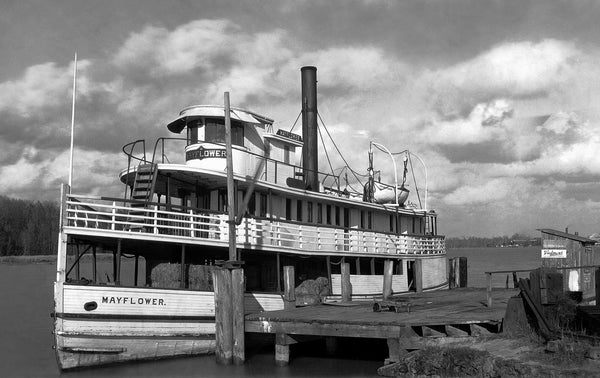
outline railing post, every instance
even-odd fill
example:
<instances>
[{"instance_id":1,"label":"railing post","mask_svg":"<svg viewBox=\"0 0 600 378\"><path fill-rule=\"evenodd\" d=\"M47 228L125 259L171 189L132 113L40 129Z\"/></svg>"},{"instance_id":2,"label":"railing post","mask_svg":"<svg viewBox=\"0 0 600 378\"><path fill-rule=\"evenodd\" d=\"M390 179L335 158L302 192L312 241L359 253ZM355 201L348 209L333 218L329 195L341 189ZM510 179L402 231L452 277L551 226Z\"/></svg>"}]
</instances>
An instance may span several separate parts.
<instances>
[{"instance_id":1,"label":"railing post","mask_svg":"<svg viewBox=\"0 0 600 378\"><path fill-rule=\"evenodd\" d=\"M490 272L486 272L487 286L486 294L487 298L487 307L492 307L492 273Z\"/></svg>"},{"instance_id":2,"label":"railing post","mask_svg":"<svg viewBox=\"0 0 600 378\"><path fill-rule=\"evenodd\" d=\"M189 210L190 218L190 237L194 238L196 236L195 229L195 224L193 210Z\"/></svg>"},{"instance_id":3,"label":"railing post","mask_svg":"<svg viewBox=\"0 0 600 378\"><path fill-rule=\"evenodd\" d=\"M321 240L321 231L320 227L317 227L317 233L316 237L317 245L317 249L320 250L322 249Z\"/></svg>"},{"instance_id":4,"label":"railing post","mask_svg":"<svg viewBox=\"0 0 600 378\"><path fill-rule=\"evenodd\" d=\"M299 225L298 229L299 235L299 247L302 248L303 248L303 240L302 225Z\"/></svg>"},{"instance_id":5,"label":"railing post","mask_svg":"<svg viewBox=\"0 0 600 378\"><path fill-rule=\"evenodd\" d=\"M111 230L114 231L116 226L116 202L113 201L112 203L112 207L111 214L112 212L111 225Z\"/></svg>"},{"instance_id":6,"label":"railing post","mask_svg":"<svg viewBox=\"0 0 600 378\"><path fill-rule=\"evenodd\" d=\"M154 234L158 235L159 234L158 225L158 205L155 205L154 208L154 218L153 216L154 224Z\"/></svg>"}]
</instances>

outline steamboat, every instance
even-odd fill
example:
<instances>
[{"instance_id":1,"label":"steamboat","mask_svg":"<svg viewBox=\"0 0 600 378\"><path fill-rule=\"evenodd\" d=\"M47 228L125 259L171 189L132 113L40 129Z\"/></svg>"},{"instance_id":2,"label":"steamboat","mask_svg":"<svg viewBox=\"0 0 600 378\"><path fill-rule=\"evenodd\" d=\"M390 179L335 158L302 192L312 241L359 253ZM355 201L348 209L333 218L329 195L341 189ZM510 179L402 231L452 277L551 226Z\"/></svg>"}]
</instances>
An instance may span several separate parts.
<instances>
[{"instance_id":1,"label":"steamboat","mask_svg":"<svg viewBox=\"0 0 600 378\"><path fill-rule=\"evenodd\" d=\"M318 147L319 126L316 98L316 67L302 67L301 72L302 84L302 135L281 129L274 131L272 119L247 110L226 106L189 106L166 126L175 136L160 139L152 146L140 139L122 147L128 162L118 176L125 192L112 198L72 194L69 185L63 185L56 281L54 285L55 308L53 313L56 357L60 370L127 361L213 353L215 348L215 314L211 270L228 258L231 230L235 232L237 260L242 261L245 275L245 312L250 313L283 308L282 289L282 270L284 265L294 265L297 283L318 282L317 301L334 301L341 296L340 263L350 263L353 298L376 298L382 295L384 263L393 262L392 287L394 294L447 288L445 241L437 232L437 214L423 206L407 206L406 159L402 183L383 184L373 164L373 142L370 148L366 182L356 191L338 174L319 172ZM226 170L225 123L230 125L232 172ZM233 176L234 202L228 201L228 173ZM238 216L231 220L228 212L233 205Z\"/></svg>"}]
</instances>

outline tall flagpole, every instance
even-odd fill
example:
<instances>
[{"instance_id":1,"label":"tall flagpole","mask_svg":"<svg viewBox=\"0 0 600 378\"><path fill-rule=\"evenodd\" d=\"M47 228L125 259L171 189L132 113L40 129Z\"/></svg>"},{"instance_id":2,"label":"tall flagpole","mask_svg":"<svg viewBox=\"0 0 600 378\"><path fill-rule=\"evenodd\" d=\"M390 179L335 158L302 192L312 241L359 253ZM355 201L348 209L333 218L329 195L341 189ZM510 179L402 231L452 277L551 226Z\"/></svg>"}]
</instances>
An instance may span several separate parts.
<instances>
[{"instance_id":1,"label":"tall flagpole","mask_svg":"<svg viewBox=\"0 0 600 378\"><path fill-rule=\"evenodd\" d=\"M70 141L70 150L69 173L68 183L69 187L69 194L71 191L72 184L73 166L73 160L74 138L74 131L75 113L76 91L76 86L77 64L77 53L75 52L74 62L73 81L72 106L71 128Z\"/></svg>"}]
</instances>

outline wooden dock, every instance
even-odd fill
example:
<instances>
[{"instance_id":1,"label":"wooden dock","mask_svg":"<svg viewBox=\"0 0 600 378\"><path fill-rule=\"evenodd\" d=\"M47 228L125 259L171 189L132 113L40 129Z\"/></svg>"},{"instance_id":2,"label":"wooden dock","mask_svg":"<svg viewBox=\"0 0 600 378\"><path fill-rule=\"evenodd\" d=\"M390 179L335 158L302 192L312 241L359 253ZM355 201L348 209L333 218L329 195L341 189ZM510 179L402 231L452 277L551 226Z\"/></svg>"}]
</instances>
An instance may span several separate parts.
<instances>
[{"instance_id":1,"label":"wooden dock","mask_svg":"<svg viewBox=\"0 0 600 378\"><path fill-rule=\"evenodd\" d=\"M443 290L389 298L391 302L397 303L396 311L386 311L376 312L372 309L375 302L342 302L256 313L245 316L245 332L276 334L276 363L283 366L289 362L289 345L299 342L304 336L346 337L387 339L390 354L387 362L394 362L409 349L417 349L430 345L438 345L451 339L480 336L500 332L509 297L517 295L518 289L492 290L493 305L489 308L486 289L459 288L461 289Z\"/></svg>"}]
</instances>

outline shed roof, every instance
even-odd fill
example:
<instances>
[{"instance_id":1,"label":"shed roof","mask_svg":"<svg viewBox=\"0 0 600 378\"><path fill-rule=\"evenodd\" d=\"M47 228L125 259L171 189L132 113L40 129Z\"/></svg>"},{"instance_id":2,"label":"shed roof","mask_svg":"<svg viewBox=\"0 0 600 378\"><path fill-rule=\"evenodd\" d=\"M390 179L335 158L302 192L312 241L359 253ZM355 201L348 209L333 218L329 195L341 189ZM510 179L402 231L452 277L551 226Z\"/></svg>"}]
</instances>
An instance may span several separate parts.
<instances>
[{"instance_id":1,"label":"shed roof","mask_svg":"<svg viewBox=\"0 0 600 378\"><path fill-rule=\"evenodd\" d=\"M595 244L598 242L597 241L589 238L556 230L550 229L537 229L541 232L547 234L564 238L572 240L577 241L584 244Z\"/></svg>"}]
</instances>

